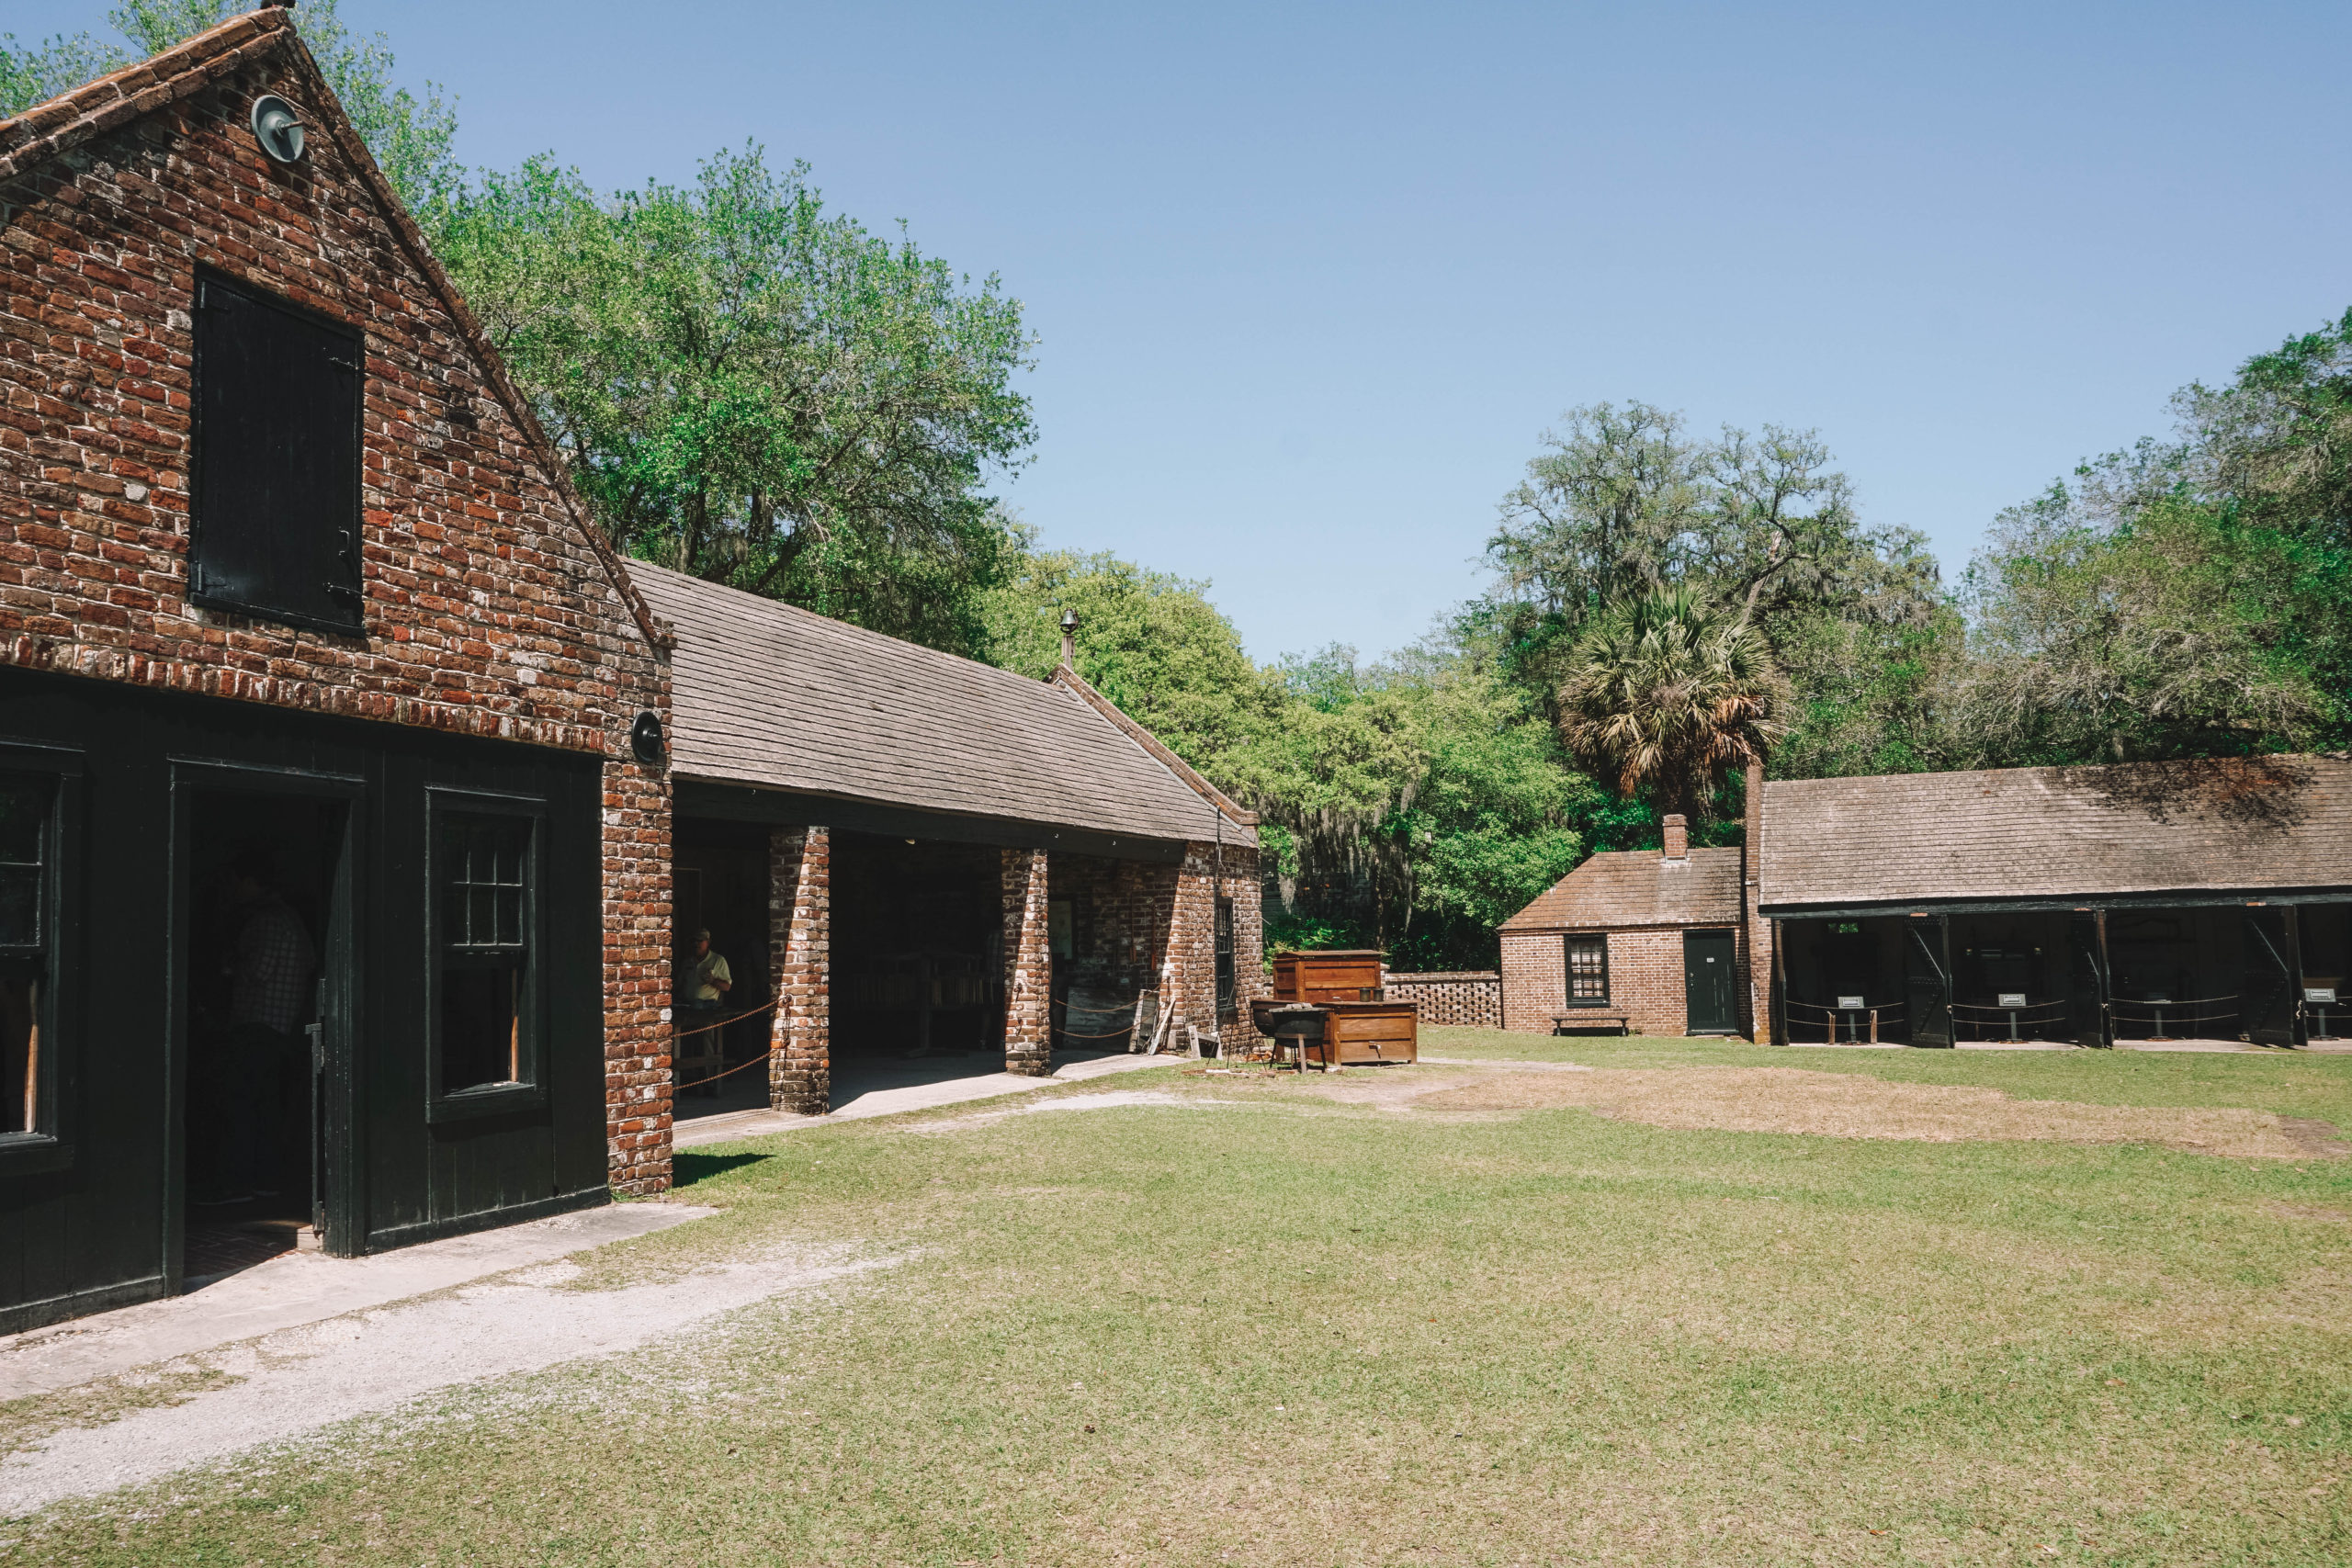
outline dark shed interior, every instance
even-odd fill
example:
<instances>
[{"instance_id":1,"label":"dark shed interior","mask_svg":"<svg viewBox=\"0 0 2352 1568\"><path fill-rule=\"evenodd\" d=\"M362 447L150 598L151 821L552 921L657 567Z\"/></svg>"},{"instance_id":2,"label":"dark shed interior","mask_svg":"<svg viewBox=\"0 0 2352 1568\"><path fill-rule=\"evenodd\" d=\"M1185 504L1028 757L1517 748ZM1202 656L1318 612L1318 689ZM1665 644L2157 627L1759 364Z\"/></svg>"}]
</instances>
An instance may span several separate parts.
<instances>
[{"instance_id":1,"label":"dark shed interior","mask_svg":"<svg viewBox=\"0 0 2352 1568\"><path fill-rule=\"evenodd\" d=\"M864 1060L994 1053L1002 1050L1004 990L1001 851L985 845L913 840L836 829L831 841L831 1048L837 1071Z\"/></svg>"}]
</instances>

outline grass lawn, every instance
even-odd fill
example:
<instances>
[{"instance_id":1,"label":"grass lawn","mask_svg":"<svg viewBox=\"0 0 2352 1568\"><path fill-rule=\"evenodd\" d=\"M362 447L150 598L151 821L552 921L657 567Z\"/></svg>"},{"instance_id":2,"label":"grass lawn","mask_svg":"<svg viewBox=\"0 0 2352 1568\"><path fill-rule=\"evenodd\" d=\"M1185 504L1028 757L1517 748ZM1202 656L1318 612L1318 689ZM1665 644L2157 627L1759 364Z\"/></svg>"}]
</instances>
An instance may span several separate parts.
<instances>
[{"instance_id":1,"label":"grass lawn","mask_svg":"<svg viewBox=\"0 0 2352 1568\"><path fill-rule=\"evenodd\" d=\"M747 1309L624 1360L580 1363L472 1390L417 1416L0 1529L0 1561L50 1563L1188 1563L1913 1562L2344 1563L2352 1552L2352 1159L2216 1157L2147 1143L1938 1142L1666 1127L1581 1109L1439 1109L1410 1099L1496 1075L1429 1064L1299 1079L1165 1069L1050 1093L1159 1092L1182 1101L1042 1114L996 1104L818 1129L683 1156L684 1195L728 1212L599 1255L580 1291L789 1247L896 1261L807 1295ZM2352 1057L1791 1051L1700 1042L1551 1040L1449 1029L1424 1037L1430 1055L1634 1068L1795 1067L1823 1097L1862 1078L2104 1107L2237 1108L2352 1129Z\"/></svg>"}]
</instances>

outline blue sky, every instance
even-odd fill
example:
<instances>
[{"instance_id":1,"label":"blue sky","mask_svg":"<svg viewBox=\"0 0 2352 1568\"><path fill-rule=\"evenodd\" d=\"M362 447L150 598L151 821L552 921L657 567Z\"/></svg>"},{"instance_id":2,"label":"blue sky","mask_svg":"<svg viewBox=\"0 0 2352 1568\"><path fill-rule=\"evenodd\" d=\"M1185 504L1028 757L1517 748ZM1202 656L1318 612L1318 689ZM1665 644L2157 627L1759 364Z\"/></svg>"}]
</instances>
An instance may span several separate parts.
<instances>
[{"instance_id":1,"label":"blue sky","mask_svg":"<svg viewBox=\"0 0 2352 1568\"><path fill-rule=\"evenodd\" d=\"M1000 273L1038 334L1036 459L1003 492L1052 546L1108 549L1212 584L1260 659L1341 639L1372 652L1404 643L1486 580L1477 560L1498 500L1564 408L1634 397L1685 410L1693 423L1818 426L1875 519L1919 526L1956 570L1992 516L2088 456L2164 430L2168 393L2352 307L2352 146L2339 118L2352 6L2318 5L1026 6L343 0L347 21L390 33L403 80L437 79L458 95L464 157L501 166L549 148L604 186L689 176L698 157L749 139L810 164L831 205L877 227L903 218L922 247L973 273ZM104 0L74 0L18 33L95 24Z\"/></svg>"}]
</instances>

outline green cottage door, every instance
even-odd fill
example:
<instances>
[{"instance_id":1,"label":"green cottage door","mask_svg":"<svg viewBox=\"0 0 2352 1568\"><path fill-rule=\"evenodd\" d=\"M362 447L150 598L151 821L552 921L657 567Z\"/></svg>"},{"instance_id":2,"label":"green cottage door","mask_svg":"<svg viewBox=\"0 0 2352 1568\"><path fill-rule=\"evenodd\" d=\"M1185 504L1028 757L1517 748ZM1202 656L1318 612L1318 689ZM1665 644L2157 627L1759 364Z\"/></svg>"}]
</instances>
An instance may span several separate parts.
<instances>
[{"instance_id":1,"label":"green cottage door","mask_svg":"<svg viewBox=\"0 0 2352 1568\"><path fill-rule=\"evenodd\" d=\"M1686 1030L1690 1034L1737 1032L1736 947L1733 931L1686 931L1684 940L1686 976Z\"/></svg>"}]
</instances>

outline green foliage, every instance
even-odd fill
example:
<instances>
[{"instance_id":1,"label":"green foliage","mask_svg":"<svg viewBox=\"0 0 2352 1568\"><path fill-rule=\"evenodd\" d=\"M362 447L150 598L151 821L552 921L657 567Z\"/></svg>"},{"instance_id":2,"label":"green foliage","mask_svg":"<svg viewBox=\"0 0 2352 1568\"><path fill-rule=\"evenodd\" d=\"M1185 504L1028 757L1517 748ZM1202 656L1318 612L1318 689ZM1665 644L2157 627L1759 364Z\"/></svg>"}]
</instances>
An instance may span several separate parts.
<instances>
[{"instance_id":1,"label":"green foliage","mask_svg":"<svg viewBox=\"0 0 2352 1568\"><path fill-rule=\"evenodd\" d=\"M1019 307L991 276L976 287L902 237L893 243L825 209L802 164L777 174L756 147L711 158L690 186L650 184L603 198L546 156L456 194L436 216L437 246L571 465L575 481L630 554L955 652L986 648L985 596L1016 567L1021 541L981 486L989 470L1014 467L1035 437L1027 400L1011 386L1029 350Z\"/></svg>"},{"instance_id":2,"label":"green foliage","mask_svg":"<svg viewBox=\"0 0 2352 1568\"><path fill-rule=\"evenodd\" d=\"M454 155L455 106L429 83L422 98L390 83L395 61L384 34L355 38L337 16L338 0L305 0L293 13L300 32L355 128L407 205L422 215L430 212L457 190L462 174ZM11 115L179 43L251 7L227 0L127 0L107 15L120 41L84 33L51 36L35 46L19 46L13 34L0 34L0 116Z\"/></svg>"},{"instance_id":3,"label":"green foliage","mask_svg":"<svg viewBox=\"0 0 2352 1568\"><path fill-rule=\"evenodd\" d=\"M983 608L993 661L1041 680L1059 662L1062 614L1075 612L1077 672L1189 762L1226 788L1244 797L1258 792L1261 747L1283 725L1288 698L1278 677L1251 661L1233 626L1208 601L1206 584L1148 570L1106 554L1024 553L1007 582L991 591Z\"/></svg>"},{"instance_id":4,"label":"green foliage","mask_svg":"<svg viewBox=\"0 0 2352 1568\"><path fill-rule=\"evenodd\" d=\"M1787 728L1777 716L1788 705L1782 678L1755 628L1687 587L1648 592L1618 601L1595 618L1577 647L1572 668L1559 693L1561 735L1571 754L1586 771L1615 781L1625 796L1645 789L1668 810L1696 820L1709 814L1728 773L1760 761Z\"/></svg>"}]
</instances>

